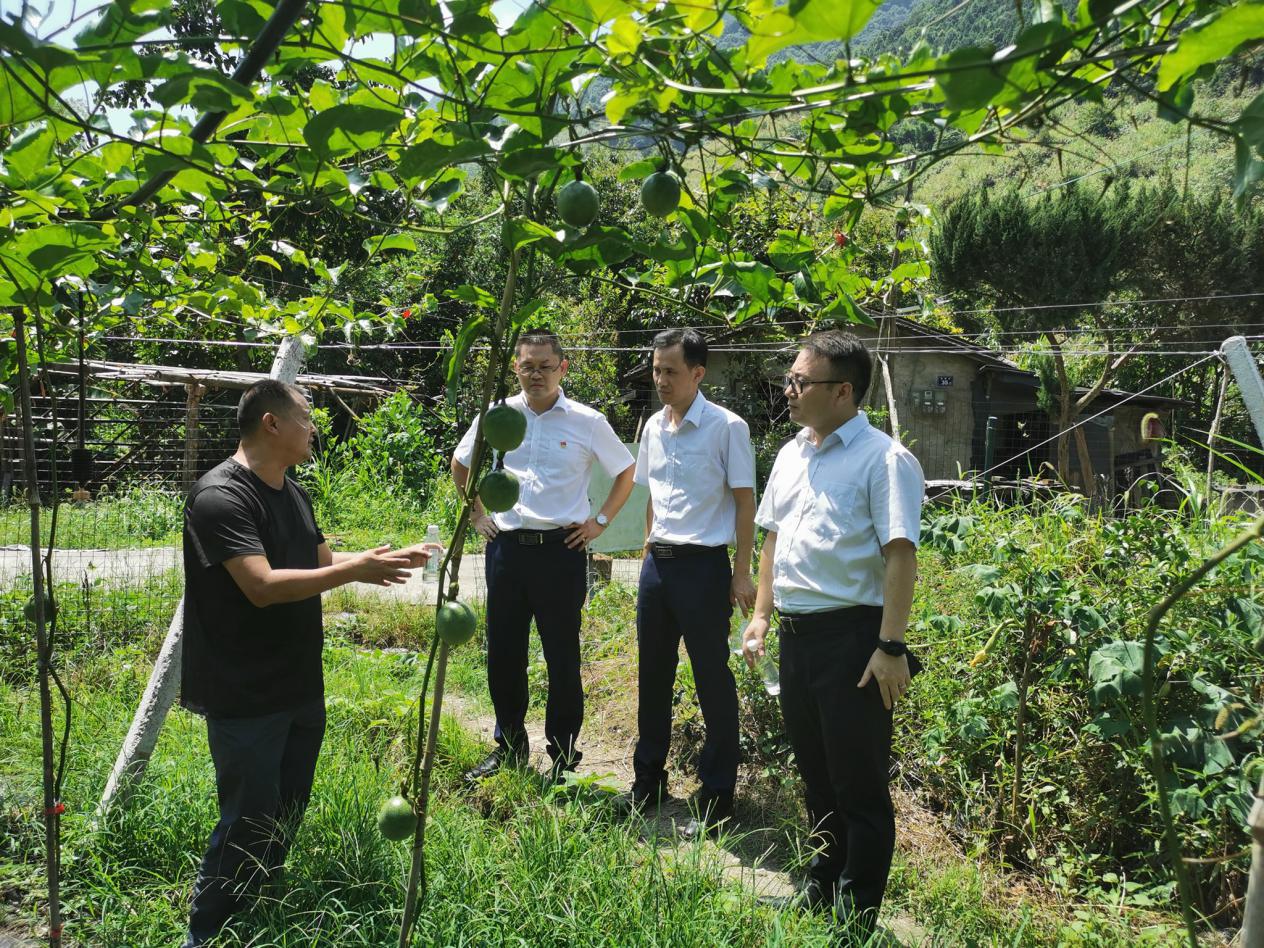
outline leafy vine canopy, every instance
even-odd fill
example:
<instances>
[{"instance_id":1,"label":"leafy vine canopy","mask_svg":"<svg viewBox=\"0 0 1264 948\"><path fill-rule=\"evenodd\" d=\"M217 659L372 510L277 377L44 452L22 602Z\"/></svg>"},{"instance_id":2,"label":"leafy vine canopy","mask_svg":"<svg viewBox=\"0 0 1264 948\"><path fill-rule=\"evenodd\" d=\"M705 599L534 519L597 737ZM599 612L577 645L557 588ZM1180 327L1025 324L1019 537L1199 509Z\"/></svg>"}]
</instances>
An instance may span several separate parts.
<instances>
[{"instance_id":1,"label":"leafy vine canopy","mask_svg":"<svg viewBox=\"0 0 1264 948\"><path fill-rule=\"evenodd\" d=\"M1199 0L1084 0L1072 11L1051 0L1023 5L1023 25L1004 49L965 48L942 54L924 41L902 57L852 58L848 46L877 8L873 0L537 0L522 7L482 0L282 0L118 0L41 34L37 17L19 14L0 22L0 302L8 324L19 309L55 327L81 321L94 334L137 318L216 319L245 325L251 333L321 334L336 327L398 328L399 316L339 296L339 274L378 255L413 251L430 236L499 221L505 251L537 255L567 275L617 272L621 282L734 324L784 307L809 308L820 320L860 320L876 285L853 268L845 236L867 204L890 203L910 218L927 212L907 202L907 183L934 163L966 150L1002 150L1024 141L1064 102L1100 97L1112 85L1151 99L1172 118L1206 125L1235 140L1239 197L1264 174L1264 95L1231 119L1199 117L1192 84L1222 61L1264 39L1264 3L1223 6ZM618 178L632 183L669 170L683 186L675 209L659 217L568 226L559 219L554 196L600 155L619 163ZM736 232L736 205L766 197L802 206L797 222L756 247ZM286 241L286 220L353 221L367 237L350 250ZM466 304L465 346L502 296L494 285L440 289ZM268 276L280 273L301 292L269 292ZM0 353L0 373L12 373L11 345ZM518 324L530 317L529 301L514 313Z\"/></svg>"}]
</instances>

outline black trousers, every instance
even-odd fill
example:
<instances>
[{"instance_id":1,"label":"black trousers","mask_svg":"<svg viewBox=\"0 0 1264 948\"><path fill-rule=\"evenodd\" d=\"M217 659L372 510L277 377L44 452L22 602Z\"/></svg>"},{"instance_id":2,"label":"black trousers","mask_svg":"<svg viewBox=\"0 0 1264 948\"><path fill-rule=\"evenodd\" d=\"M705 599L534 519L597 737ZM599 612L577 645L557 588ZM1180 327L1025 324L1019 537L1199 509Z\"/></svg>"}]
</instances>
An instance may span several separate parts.
<instances>
[{"instance_id":1,"label":"black trousers","mask_svg":"<svg viewBox=\"0 0 1264 948\"><path fill-rule=\"evenodd\" d=\"M717 547L704 553L666 558L652 553L643 560L638 589L637 624L639 659L638 739L633 759L636 782L650 790L665 783L672 719L672 697L682 636L691 663L697 696L707 732L698 761L698 773L705 794L731 796L735 787L739 757L738 705L735 680L729 665L728 633L732 606L729 599L732 574L726 547Z\"/></svg>"},{"instance_id":2,"label":"black trousers","mask_svg":"<svg viewBox=\"0 0 1264 948\"><path fill-rule=\"evenodd\" d=\"M325 727L324 699L290 710L252 718L207 718L208 741L215 769L219 816L193 890L188 943L197 946L217 933L249 892L282 865L308 803Z\"/></svg>"},{"instance_id":3,"label":"black trousers","mask_svg":"<svg viewBox=\"0 0 1264 948\"><path fill-rule=\"evenodd\" d=\"M895 844L894 813L889 789L892 713L884 707L876 680L859 690L858 683L876 647L882 618L882 607L854 607L826 626L792 635L783 623L780 639L780 698L786 729L804 787L813 845L819 850L808 872L828 889L835 889L841 901L841 914L854 915L857 924L873 926L884 895Z\"/></svg>"},{"instance_id":4,"label":"black trousers","mask_svg":"<svg viewBox=\"0 0 1264 948\"><path fill-rule=\"evenodd\" d=\"M496 741L503 746L526 746L525 719L528 707L528 649L530 625L534 617L549 675L545 725L548 753L553 760L564 759L572 765L581 758L574 747L582 724L584 699L580 670L580 644L581 611L586 595L586 555L583 549L571 549L559 542L536 545L521 545L513 533L501 533L487 545L485 561L487 592L487 657L489 690L497 718Z\"/></svg>"}]
</instances>

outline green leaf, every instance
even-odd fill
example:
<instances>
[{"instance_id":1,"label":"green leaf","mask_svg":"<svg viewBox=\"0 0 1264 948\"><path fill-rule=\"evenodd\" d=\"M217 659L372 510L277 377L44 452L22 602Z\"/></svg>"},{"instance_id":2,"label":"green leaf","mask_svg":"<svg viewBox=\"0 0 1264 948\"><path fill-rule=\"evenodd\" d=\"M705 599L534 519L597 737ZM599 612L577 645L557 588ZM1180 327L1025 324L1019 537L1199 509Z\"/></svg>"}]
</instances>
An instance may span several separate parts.
<instances>
[{"instance_id":1,"label":"green leaf","mask_svg":"<svg viewBox=\"0 0 1264 948\"><path fill-rule=\"evenodd\" d=\"M606 37L606 46L611 55L618 56L632 56L640 46L642 29L639 22L632 15L625 15L615 21Z\"/></svg>"},{"instance_id":2,"label":"green leaf","mask_svg":"<svg viewBox=\"0 0 1264 948\"><path fill-rule=\"evenodd\" d=\"M1246 43L1264 39L1264 2L1247 2L1224 7L1216 13L1182 32L1174 49L1159 61L1157 88L1160 92L1168 90L1179 81L1192 75L1203 66L1222 60Z\"/></svg>"},{"instance_id":3,"label":"green leaf","mask_svg":"<svg viewBox=\"0 0 1264 948\"><path fill-rule=\"evenodd\" d=\"M403 115L396 110L346 103L321 111L307 123L303 132L304 139L315 153L328 160L351 153L381 146L398 127Z\"/></svg>"},{"instance_id":4,"label":"green leaf","mask_svg":"<svg viewBox=\"0 0 1264 948\"><path fill-rule=\"evenodd\" d=\"M745 46L747 58L756 68L762 68L771 54L788 46L827 41L849 40L862 30L880 4L880 0L792 0L784 5L774 0L753 0L746 9L742 24L752 33Z\"/></svg>"},{"instance_id":5,"label":"green leaf","mask_svg":"<svg viewBox=\"0 0 1264 948\"><path fill-rule=\"evenodd\" d=\"M566 154L562 150L553 148L522 148L503 153L499 165L500 172L506 176L526 179L568 163Z\"/></svg>"},{"instance_id":6,"label":"green leaf","mask_svg":"<svg viewBox=\"0 0 1264 948\"><path fill-rule=\"evenodd\" d=\"M371 254L393 250L397 250L415 253L417 249L414 238L406 234L395 234L387 236L366 238L363 242L364 249Z\"/></svg>"},{"instance_id":7,"label":"green leaf","mask_svg":"<svg viewBox=\"0 0 1264 948\"><path fill-rule=\"evenodd\" d=\"M494 309L497 304L497 300L490 292L483 288L469 284L464 284L445 291L445 295L452 299L468 303L483 309Z\"/></svg>"},{"instance_id":8,"label":"green leaf","mask_svg":"<svg viewBox=\"0 0 1264 948\"><path fill-rule=\"evenodd\" d=\"M1125 695L1136 696L1142 692L1142 673L1144 665L1144 649L1141 643L1133 641L1115 641L1102 646L1090 655L1088 668L1094 703L1100 706Z\"/></svg>"},{"instance_id":9,"label":"green leaf","mask_svg":"<svg viewBox=\"0 0 1264 948\"><path fill-rule=\"evenodd\" d=\"M1245 109L1234 123L1235 128L1239 135L1246 143L1254 148L1258 154L1264 157L1264 93L1260 93Z\"/></svg>"},{"instance_id":10,"label":"green leaf","mask_svg":"<svg viewBox=\"0 0 1264 948\"><path fill-rule=\"evenodd\" d=\"M1257 181L1264 177L1264 161L1252 155L1250 147L1244 139L1238 137L1235 142L1235 168L1233 194L1234 199L1241 204L1245 202Z\"/></svg>"},{"instance_id":11,"label":"green leaf","mask_svg":"<svg viewBox=\"0 0 1264 948\"><path fill-rule=\"evenodd\" d=\"M37 185L56 175L56 170L52 165L57 136L47 126L39 126L13 139L0 155L5 178L16 188Z\"/></svg>"},{"instance_id":12,"label":"green leaf","mask_svg":"<svg viewBox=\"0 0 1264 948\"><path fill-rule=\"evenodd\" d=\"M484 138L470 140L462 140L452 144L444 144L433 139L424 141L405 150L399 158L398 173L404 180L415 182L429 178L441 169L472 161L491 153L491 148Z\"/></svg>"},{"instance_id":13,"label":"green leaf","mask_svg":"<svg viewBox=\"0 0 1264 948\"><path fill-rule=\"evenodd\" d=\"M465 322L453 341L453 349L448 361L446 376L446 392L448 404L454 407L456 403L461 370L470 349L483 330L488 318L481 311ZM487 291L472 287L469 289L479 289L483 294Z\"/></svg>"},{"instance_id":14,"label":"green leaf","mask_svg":"<svg viewBox=\"0 0 1264 948\"><path fill-rule=\"evenodd\" d=\"M542 224L527 218L516 217L506 220L502 229L502 238L506 250L513 250L541 240L557 240L556 235L553 230Z\"/></svg>"},{"instance_id":15,"label":"green leaf","mask_svg":"<svg viewBox=\"0 0 1264 948\"><path fill-rule=\"evenodd\" d=\"M942 59L942 64L950 70L937 75L936 80L950 109L964 112L984 108L991 104L1004 87L1004 72L993 63L993 50L977 47L964 47L954 51Z\"/></svg>"},{"instance_id":16,"label":"green leaf","mask_svg":"<svg viewBox=\"0 0 1264 948\"><path fill-rule=\"evenodd\" d=\"M234 108L238 103L248 101L254 97L249 88L218 72L191 68L187 72L166 81L152 92L153 99L167 108L186 102L199 111L226 112Z\"/></svg>"}]
</instances>

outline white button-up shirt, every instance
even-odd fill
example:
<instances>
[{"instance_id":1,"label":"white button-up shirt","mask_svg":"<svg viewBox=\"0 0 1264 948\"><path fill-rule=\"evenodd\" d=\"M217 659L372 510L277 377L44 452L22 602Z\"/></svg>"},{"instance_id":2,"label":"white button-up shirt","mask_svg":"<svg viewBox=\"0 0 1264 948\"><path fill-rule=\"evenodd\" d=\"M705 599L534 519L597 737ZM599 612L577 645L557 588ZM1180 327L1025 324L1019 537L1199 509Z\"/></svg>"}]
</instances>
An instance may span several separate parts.
<instances>
[{"instance_id":1,"label":"white button-up shirt","mask_svg":"<svg viewBox=\"0 0 1264 948\"><path fill-rule=\"evenodd\" d=\"M740 416L709 401L699 391L678 427L672 424L669 407L665 407L646 422L637 459L635 482L649 488L654 519L649 538L661 543L727 546L736 542L736 507L733 488L755 488L755 460L747 423Z\"/></svg>"},{"instance_id":2,"label":"white button-up shirt","mask_svg":"<svg viewBox=\"0 0 1264 948\"><path fill-rule=\"evenodd\" d=\"M918 544L925 483L919 463L909 451L869 423L863 411L815 445L805 429L781 449L773 466L755 522L777 535L773 580L774 604L778 610L794 614L817 612L857 605L882 605L885 567L880 548L898 537Z\"/></svg>"},{"instance_id":3,"label":"white button-up shirt","mask_svg":"<svg viewBox=\"0 0 1264 948\"><path fill-rule=\"evenodd\" d=\"M520 446L504 455L504 468L517 476L520 482L520 496L517 504L509 511L491 514L499 529L551 529L585 521L591 514L588 491L591 466L595 460L613 478L634 464L632 455L619 439L602 413L590 407L568 399L562 391L550 410L537 414L528 407L525 394L519 393L507 399L506 403L524 414L527 420L526 434ZM457 447L456 460L468 467L472 459L477 423L477 418Z\"/></svg>"}]
</instances>

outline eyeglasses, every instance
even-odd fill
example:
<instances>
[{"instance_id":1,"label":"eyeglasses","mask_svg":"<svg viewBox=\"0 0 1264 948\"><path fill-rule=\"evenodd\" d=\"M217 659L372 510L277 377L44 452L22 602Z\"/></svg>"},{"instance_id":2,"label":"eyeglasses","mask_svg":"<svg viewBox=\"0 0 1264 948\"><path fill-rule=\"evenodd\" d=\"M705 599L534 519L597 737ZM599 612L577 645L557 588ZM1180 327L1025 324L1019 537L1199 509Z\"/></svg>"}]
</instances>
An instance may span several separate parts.
<instances>
[{"instance_id":1,"label":"eyeglasses","mask_svg":"<svg viewBox=\"0 0 1264 948\"><path fill-rule=\"evenodd\" d=\"M839 383L847 382L849 380L837 379L809 379L790 374L786 374L783 378L783 387L787 389L797 397L802 394L803 389L814 384Z\"/></svg>"},{"instance_id":2,"label":"eyeglasses","mask_svg":"<svg viewBox=\"0 0 1264 948\"><path fill-rule=\"evenodd\" d=\"M538 377L543 378L558 370L560 364L553 365L531 366L518 366L515 370L516 374L523 378Z\"/></svg>"}]
</instances>

